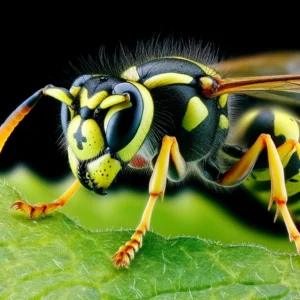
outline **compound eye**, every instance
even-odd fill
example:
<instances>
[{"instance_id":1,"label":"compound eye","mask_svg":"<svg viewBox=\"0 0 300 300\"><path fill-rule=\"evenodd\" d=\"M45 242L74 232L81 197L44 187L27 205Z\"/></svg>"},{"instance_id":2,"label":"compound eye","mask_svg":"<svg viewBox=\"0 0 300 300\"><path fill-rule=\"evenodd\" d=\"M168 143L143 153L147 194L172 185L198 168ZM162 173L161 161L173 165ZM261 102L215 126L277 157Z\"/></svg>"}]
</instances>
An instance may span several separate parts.
<instances>
[{"instance_id":1,"label":"compound eye","mask_svg":"<svg viewBox=\"0 0 300 300\"><path fill-rule=\"evenodd\" d=\"M142 119L143 113L143 101L142 96L140 92L137 87L130 83L125 82L116 85L113 91L113 94L120 94L125 95L130 98L130 102L121 103L113 106L108 111L104 121L104 127L106 135L107 144L111 149L114 152L120 151L130 143L136 134L139 128Z\"/></svg>"}]
</instances>

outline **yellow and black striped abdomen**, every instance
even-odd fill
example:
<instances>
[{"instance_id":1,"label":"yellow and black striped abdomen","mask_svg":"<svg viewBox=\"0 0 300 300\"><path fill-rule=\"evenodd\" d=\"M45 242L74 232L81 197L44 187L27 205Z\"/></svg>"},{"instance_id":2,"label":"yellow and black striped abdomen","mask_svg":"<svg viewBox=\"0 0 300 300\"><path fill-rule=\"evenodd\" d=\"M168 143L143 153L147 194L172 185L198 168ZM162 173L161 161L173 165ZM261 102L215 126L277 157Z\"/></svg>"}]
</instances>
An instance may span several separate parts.
<instances>
[{"instance_id":1,"label":"yellow and black striped abdomen","mask_svg":"<svg viewBox=\"0 0 300 300\"><path fill-rule=\"evenodd\" d=\"M280 109L268 108L254 109L244 114L239 121L237 125L239 129L237 136L240 141L247 148L251 147L257 138L262 133L270 134L277 148L284 144L288 140L300 141L300 126L296 116L289 112L284 111ZM291 212L294 215L295 221L300 222L300 160L295 148L282 158L282 162L284 169L285 181L288 197L288 205ZM243 186L252 194L267 205L270 200L270 193L271 187L270 174L267 153L265 149L259 157L253 170L243 183Z\"/></svg>"}]
</instances>

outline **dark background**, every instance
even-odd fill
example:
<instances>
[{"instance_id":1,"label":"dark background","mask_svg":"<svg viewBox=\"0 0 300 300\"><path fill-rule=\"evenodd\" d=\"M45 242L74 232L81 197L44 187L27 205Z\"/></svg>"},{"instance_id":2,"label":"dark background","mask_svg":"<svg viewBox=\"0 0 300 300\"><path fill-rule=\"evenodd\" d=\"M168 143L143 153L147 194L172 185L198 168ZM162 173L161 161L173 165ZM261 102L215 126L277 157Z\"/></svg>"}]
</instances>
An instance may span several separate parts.
<instances>
[{"instance_id":1,"label":"dark background","mask_svg":"<svg viewBox=\"0 0 300 300\"><path fill-rule=\"evenodd\" d=\"M75 8L73 12L56 7L38 8L32 9L18 7L23 14L18 16L15 10L7 12L10 21L2 24L2 58L1 71L2 75L0 123L23 101L39 89L50 83L59 86L65 86L66 82L71 82L74 76L70 63L78 63L78 58L90 55L96 59L100 46L104 45L108 54L113 54L116 46L121 42L128 47L133 46L139 40L147 40L158 35L162 37L171 35L176 38L200 40L213 43L219 50L220 57L225 58L276 50L293 49L300 49L299 29L296 18L291 15L292 9L286 14L282 8L278 9L277 15L272 11L265 13L260 9L251 13L251 6L242 12L213 11L210 5L193 10L186 7L177 7L178 11L161 11L152 7L134 13L127 7L119 7L113 4L91 10L89 5ZM43 98L17 128L8 141L0 155L0 171L8 169L18 162L26 162L38 172L48 178L58 178L68 172L67 159L58 148L58 140L60 136L60 103L48 98Z\"/></svg>"},{"instance_id":2,"label":"dark background","mask_svg":"<svg viewBox=\"0 0 300 300\"><path fill-rule=\"evenodd\" d=\"M197 8L188 3L182 3L177 7L167 6L165 10L153 3L144 3L142 8L135 11L125 3L123 7L113 2L104 6L102 2L95 6L88 3L74 4L66 8L52 4L44 8L39 7L17 6L2 12L7 16L7 21L2 21L2 58L1 71L2 75L0 123L23 101L39 89L50 83L59 86L64 86L66 81L72 81L70 63L77 63L79 57L97 57L100 46L105 46L107 53L113 53L118 43L131 47L139 40L146 40L159 35L163 37L171 35L176 38L200 40L213 43L219 50L220 57L227 58L277 50L300 50L298 14L294 16L292 7L285 8L277 7L277 11L269 7L267 11L262 11L262 8L245 3L232 8L226 4L222 7L215 3L198 3ZM48 98L43 98L17 128L8 141L0 156L0 172L8 170L20 162L27 164L36 172L47 179L57 180L70 173L67 158L59 148L58 140L61 134L60 125L60 103ZM143 184L147 186L147 181L142 178Z\"/></svg>"}]
</instances>

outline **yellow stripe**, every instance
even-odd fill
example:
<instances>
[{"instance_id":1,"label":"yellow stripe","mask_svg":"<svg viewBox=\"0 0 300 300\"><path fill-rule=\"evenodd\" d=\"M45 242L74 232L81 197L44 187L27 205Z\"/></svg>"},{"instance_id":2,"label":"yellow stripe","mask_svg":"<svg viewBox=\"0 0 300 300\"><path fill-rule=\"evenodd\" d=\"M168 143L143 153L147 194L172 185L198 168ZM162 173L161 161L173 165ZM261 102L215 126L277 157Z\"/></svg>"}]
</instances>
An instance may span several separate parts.
<instances>
[{"instance_id":1,"label":"yellow stripe","mask_svg":"<svg viewBox=\"0 0 300 300\"><path fill-rule=\"evenodd\" d=\"M72 86L69 91L70 91L70 92L75 98L77 96L81 88L80 86Z\"/></svg>"},{"instance_id":2,"label":"yellow stripe","mask_svg":"<svg viewBox=\"0 0 300 300\"><path fill-rule=\"evenodd\" d=\"M105 133L107 130L108 123L113 115L119 111L123 110L124 109L130 108L132 105L132 103L130 102L125 102L118 104L110 108L105 117L104 124Z\"/></svg>"},{"instance_id":3,"label":"yellow stripe","mask_svg":"<svg viewBox=\"0 0 300 300\"><path fill-rule=\"evenodd\" d=\"M253 123L254 120L261 111L262 110L256 109L252 109L251 111L247 111L238 121L236 125L234 127L234 139L237 140L241 139L244 135L244 134Z\"/></svg>"},{"instance_id":4,"label":"yellow stripe","mask_svg":"<svg viewBox=\"0 0 300 300\"><path fill-rule=\"evenodd\" d=\"M95 94L90 98L88 98L88 90L85 88L80 89L82 90L80 96L80 107L88 106L90 109L94 109L107 97L108 93L107 91L101 91Z\"/></svg>"},{"instance_id":5,"label":"yellow stripe","mask_svg":"<svg viewBox=\"0 0 300 300\"><path fill-rule=\"evenodd\" d=\"M80 107L87 106L88 106L88 90L86 88L82 88L82 90L80 96Z\"/></svg>"},{"instance_id":6,"label":"yellow stripe","mask_svg":"<svg viewBox=\"0 0 300 300\"><path fill-rule=\"evenodd\" d=\"M222 129L228 129L229 127L229 121L227 117L225 115L221 114L219 120L219 127Z\"/></svg>"},{"instance_id":7,"label":"yellow stripe","mask_svg":"<svg viewBox=\"0 0 300 300\"><path fill-rule=\"evenodd\" d=\"M161 74L154 76L151 77L143 83L150 90L157 87L160 87L173 84L189 84L193 81L193 77L192 77L188 75L177 73L164 73L166 74Z\"/></svg>"},{"instance_id":8,"label":"yellow stripe","mask_svg":"<svg viewBox=\"0 0 300 300\"><path fill-rule=\"evenodd\" d=\"M132 66L134 67L131 67L124 72L123 73L121 76L121 78L132 81L137 82L141 79L140 78L139 75L137 71L137 67L136 66Z\"/></svg>"},{"instance_id":9,"label":"yellow stripe","mask_svg":"<svg viewBox=\"0 0 300 300\"><path fill-rule=\"evenodd\" d=\"M208 110L206 106L204 104L199 97L195 96L190 99L188 103L187 109L183 118L182 123L182 127L186 130L190 132L191 131L195 128L204 120L205 120L208 115Z\"/></svg>"},{"instance_id":10,"label":"yellow stripe","mask_svg":"<svg viewBox=\"0 0 300 300\"><path fill-rule=\"evenodd\" d=\"M224 94L220 96L218 100L218 102L221 108L224 108L226 106L228 98L228 94Z\"/></svg>"},{"instance_id":11,"label":"yellow stripe","mask_svg":"<svg viewBox=\"0 0 300 300\"><path fill-rule=\"evenodd\" d=\"M122 103L126 101L128 102L129 101L129 98L124 95L115 94L115 95L108 96L108 97L104 99L100 106L101 109L105 109L118 104ZM128 98L128 101L127 100Z\"/></svg>"},{"instance_id":12,"label":"yellow stripe","mask_svg":"<svg viewBox=\"0 0 300 300\"><path fill-rule=\"evenodd\" d=\"M298 141L299 139L299 127L295 119L292 114L279 110L273 110L274 116L275 117L274 122L274 130L275 136L279 136L281 135L285 136L286 140L291 139Z\"/></svg>"}]
</instances>

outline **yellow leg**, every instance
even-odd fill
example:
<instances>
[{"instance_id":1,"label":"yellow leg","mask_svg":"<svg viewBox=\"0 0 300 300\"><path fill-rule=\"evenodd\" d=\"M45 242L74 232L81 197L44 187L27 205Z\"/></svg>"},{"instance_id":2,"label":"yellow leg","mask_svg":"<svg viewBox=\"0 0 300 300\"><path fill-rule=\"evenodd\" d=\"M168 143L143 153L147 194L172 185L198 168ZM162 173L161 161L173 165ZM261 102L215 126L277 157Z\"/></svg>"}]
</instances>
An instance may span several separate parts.
<instances>
[{"instance_id":1,"label":"yellow leg","mask_svg":"<svg viewBox=\"0 0 300 300\"><path fill-rule=\"evenodd\" d=\"M174 163L179 176L184 176L186 172L186 164L179 151L179 148L176 139L173 137L165 136L163 140L161 149L153 170L149 185L149 192L150 196L142 217L141 221L136 230L129 241L116 252L112 258L116 268L123 267L128 268L131 260L133 260L135 254L142 246L143 237L148 229L149 231L152 212L156 201L156 200L160 194L163 199L166 186L170 156Z\"/></svg>"},{"instance_id":2,"label":"yellow leg","mask_svg":"<svg viewBox=\"0 0 300 300\"><path fill-rule=\"evenodd\" d=\"M280 159L283 158L295 147L300 159L300 147L298 141L288 141L277 149L270 136L266 134L261 134L254 144L233 168L223 175L220 183L224 185L231 185L237 182L242 178L246 176L255 163L259 155L263 149L267 148L271 181L271 195L269 209L270 209L275 199L277 206L277 211L275 217L275 221L279 211L280 211L282 215L289 234L290 240L294 240L297 248L297 251L300 252L300 234L293 221L286 205L287 201L287 195L283 167Z\"/></svg>"},{"instance_id":3,"label":"yellow leg","mask_svg":"<svg viewBox=\"0 0 300 300\"><path fill-rule=\"evenodd\" d=\"M277 148L278 153L280 157L281 161L293 150L296 149L299 158L300 160L300 145L298 141L292 140L287 140L284 144Z\"/></svg>"},{"instance_id":4,"label":"yellow leg","mask_svg":"<svg viewBox=\"0 0 300 300\"><path fill-rule=\"evenodd\" d=\"M69 189L60 197L53 202L48 204L46 203L39 202L37 206L26 204L23 200L19 200L14 203L11 205L11 209L14 208L17 210L20 210L26 213L30 213L30 218L34 218L40 215L45 215L53 211L58 207L63 207L67 202L74 194L80 186L80 182L76 179L75 181Z\"/></svg>"}]
</instances>

